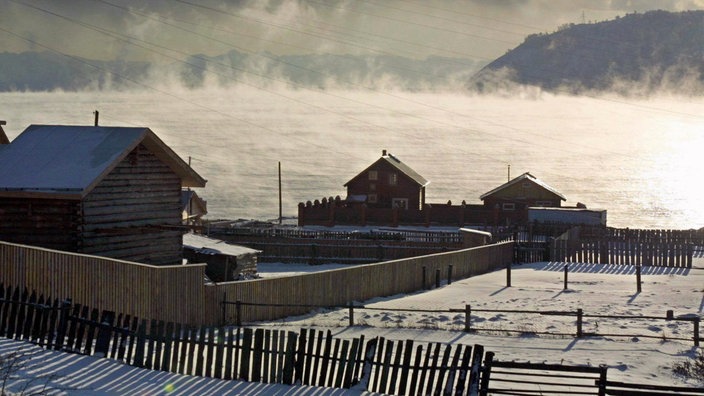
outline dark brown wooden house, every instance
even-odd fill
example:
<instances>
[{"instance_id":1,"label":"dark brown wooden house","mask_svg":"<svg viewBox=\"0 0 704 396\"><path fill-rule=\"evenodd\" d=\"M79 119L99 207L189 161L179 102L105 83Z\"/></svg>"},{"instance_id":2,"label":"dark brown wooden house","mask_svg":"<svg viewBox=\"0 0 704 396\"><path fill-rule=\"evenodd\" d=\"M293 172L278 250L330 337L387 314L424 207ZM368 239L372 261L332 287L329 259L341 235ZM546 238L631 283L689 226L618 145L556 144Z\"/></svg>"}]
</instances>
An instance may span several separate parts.
<instances>
[{"instance_id":1,"label":"dark brown wooden house","mask_svg":"<svg viewBox=\"0 0 704 396\"><path fill-rule=\"evenodd\" d=\"M562 202L566 200L564 196L556 190L544 182L527 172L482 195L480 198L483 202L486 209L494 213L494 222L503 222L507 221L513 223L520 222L525 223L528 218L528 207L560 207Z\"/></svg>"},{"instance_id":2,"label":"dark brown wooden house","mask_svg":"<svg viewBox=\"0 0 704 396\"><path fill-rule=\"evenodd\" d=\"M380 208L421 209L425 203L425 189L429 182L396 157L383 150L382 157L349 181L344 185L347 189L347 203L363 203L372 208Z\"/></svg>"},{"instance_id":3,"label":"dark brown wooden house","mask_svg":"<svg viewBox=\"0 0 704 396\"><path fill-rule=\"evenodd\" d=\"M183 238L181 194L182 187L204 187L206 181L198 174L148 128L83 126L31 125L11 143L0 149L0 240L55 249L96 255L150 264L181 264Z\"/></svg>"}]
</instances>

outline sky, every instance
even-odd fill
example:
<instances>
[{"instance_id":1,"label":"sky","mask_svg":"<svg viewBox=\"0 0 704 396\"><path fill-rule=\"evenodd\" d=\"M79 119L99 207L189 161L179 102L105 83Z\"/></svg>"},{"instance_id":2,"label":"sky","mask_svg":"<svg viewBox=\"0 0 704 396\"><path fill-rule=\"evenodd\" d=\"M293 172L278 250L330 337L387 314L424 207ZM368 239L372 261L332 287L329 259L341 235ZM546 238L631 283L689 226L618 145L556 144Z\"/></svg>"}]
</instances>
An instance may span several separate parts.
<instances>
[{"instance_id":1,"label":"sky","mask_svg":"<svg viewBox=\"0 0 704 396\"><path fill-rule=\"evenodd\" d=\"M142 60L168 63L191 54L219 55L232 50L249 53L265 51L275 55L320 53L393 55L423 59L429 56L457 57L489 62L520 44L528 34L553 32L564 24L603 21L630 13L659 9L676 11L704 9L704 0L584 0L564 1L542 0L301 0L153 0L148 2L133 0L0 0L0 52L44 51L49 50L80 57L105 60Z\"/></svg>"}]
</instances>

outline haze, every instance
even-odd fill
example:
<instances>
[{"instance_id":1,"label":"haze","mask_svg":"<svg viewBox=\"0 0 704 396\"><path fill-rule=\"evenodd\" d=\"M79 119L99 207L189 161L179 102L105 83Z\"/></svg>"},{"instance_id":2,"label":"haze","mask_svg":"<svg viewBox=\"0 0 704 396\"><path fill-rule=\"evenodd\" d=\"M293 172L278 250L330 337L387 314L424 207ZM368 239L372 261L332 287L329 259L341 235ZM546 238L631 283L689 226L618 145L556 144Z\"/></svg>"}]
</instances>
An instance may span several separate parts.
<instances>
[{"instance_id":1,"label":"haze","mask_svg":"<svg viewBox=\"0 0 704 396\"><path fill-rule=\"evenodd\" d=\"M265 1L133 0L0 0L0 51L13 52L47 50L78 57L106 60L144 60L170 63L186 54L219 55L234 49L247 53L296 54L326 53L341 54L387 54L415 58L434 56L464 58L489 62L522 42L527 34L554 31L563 24L606 20L635 11L640 12L656 9L675 11L704 9L704 0L650 0L646 1L606 0L551 1L547 0L468 0L462 1L378 0L296 1L274 0Z\"/></svg>"}]
</instances>

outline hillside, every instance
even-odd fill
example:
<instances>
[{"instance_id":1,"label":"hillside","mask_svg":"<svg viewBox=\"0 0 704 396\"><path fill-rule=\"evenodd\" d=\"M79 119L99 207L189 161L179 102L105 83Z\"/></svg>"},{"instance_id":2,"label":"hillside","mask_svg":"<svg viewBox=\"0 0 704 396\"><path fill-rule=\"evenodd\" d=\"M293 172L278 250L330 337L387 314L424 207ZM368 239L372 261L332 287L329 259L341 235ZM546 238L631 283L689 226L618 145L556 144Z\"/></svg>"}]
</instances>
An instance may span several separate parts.
<instances>
[{"instance_id":1,"label":"hillside","mask_svg":"<svg viewBox=\"0 0 704 396\"><path fill-rule=\"evenodd\" d=\"M223 86L231 85L241 82L260 84L291 84L297 87L328 88L332 87L351 88L398 88L412 90L428 90L452 88L471 77L484 64L468 59L437 57L415 59L386 55L348 55L314 54L279 56L266 53L258 54L248 54L234 50L218 56L193 55L182 61L158 65L146 62L102 61L65 56L48 52L0 53L0 92L17 91L49 91L56 90L77 91L86 89L127 88L149 86L161 82L177 82L188 88L197 88L214 83Z\"/></svg>"},{"instance_id":2,"label":"hillside","mask_svg":"<svg viewBox=\"0 0 704 396\"><path fill-rule=\"evenodd\" d=\"M536 34L528 36L522 44L489 64L470 80L470 87L483 91L490 90L513 83L537 86L547 90L565 89L570 91L619 89L646 92L660 90L675 91L698 95L703 92L704 70L701 61L704 56L704 11L692 11L677 13L662 11L652 11L642 14L632 14L605 22L567 25L550 34Z\"/></svg>"}]
</instances>

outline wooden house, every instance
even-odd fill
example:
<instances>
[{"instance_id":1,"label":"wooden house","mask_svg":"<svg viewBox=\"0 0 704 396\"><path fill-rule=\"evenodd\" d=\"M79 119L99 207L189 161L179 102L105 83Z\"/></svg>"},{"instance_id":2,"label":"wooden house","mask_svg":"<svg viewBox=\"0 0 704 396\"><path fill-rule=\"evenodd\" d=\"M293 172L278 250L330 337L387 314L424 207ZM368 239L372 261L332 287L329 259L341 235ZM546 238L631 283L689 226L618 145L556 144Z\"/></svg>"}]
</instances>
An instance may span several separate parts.
<instances>
[{"instance_id":1,"label":"wooden house","mask_svg":"<svg viewBox=\"0 0 704 396\"><path fill-rule=\"evenodd\" d=\"M118 127L31 125L11 143L0 150L0 240L151 264L180 264L182 260L182 239L183 235L181 193L183 187L205 187L206 180L199 175L147 127Z\"/></svg>"},{"instance_id":2,"label":"wooden house","mask_svg":"<svg viewBox=\"0 0 704 396\"><path fill-rule=\"evenodd\" d=\"M184 225L202 225L202 217L207 214L207 201L198 196L198 194L189 188L182 190L181 196L182 220Z\"/></svg>"},{"instance_id":3,"label":"wooden house","mask_svg":"<svg viewBox=\"0 0 704 396\"><path fill-rule=\"evenodd\" d=\"M528 208L533 207L560 207L562 202L566 200L564 196L556 190L544 182L527 172L482 195L480 198L483 202L486 209L494 213L494 223L500 223L509 222L513 223L520 222L526 222L528 218Z\"/></svg>"},{"instance_id":4,"label":"wooden house","mask_svg":"<svg viewBox=\"0 0 704 396\"><path fill-rule=\"evenodd\" d=\"M425 203L425 189L429 182L396 157L383 150L381 158L372 164L344 185L347 189L347 203L365 203L368 207L377 208L421 209Z\"/></svg>"}]
</instances>

